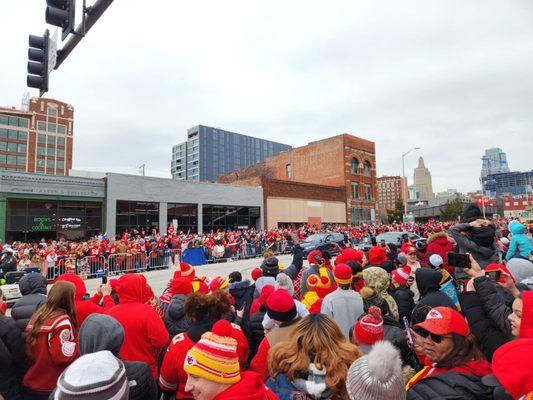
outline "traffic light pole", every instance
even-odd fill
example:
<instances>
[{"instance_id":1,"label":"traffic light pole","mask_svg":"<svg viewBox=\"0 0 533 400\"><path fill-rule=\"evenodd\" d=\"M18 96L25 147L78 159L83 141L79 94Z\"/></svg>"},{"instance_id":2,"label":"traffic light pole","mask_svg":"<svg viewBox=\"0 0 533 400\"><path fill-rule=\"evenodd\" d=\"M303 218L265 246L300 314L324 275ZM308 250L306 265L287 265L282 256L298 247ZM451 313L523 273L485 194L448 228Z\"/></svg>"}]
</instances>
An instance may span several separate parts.
<instances>
[{"instance_id":1,"label":"traffic light pole","mask_svg":"<svg viewBox=\"0 0 533 400\"><path fill-rule=\"evenodd\" d=\"M56 70L74 49L86 34L103 14L113 1L114 0L97 0L93 6L83 10L84 16L82 23L76 29L77 34L72 35L68 41L58 53L55 68Z\"/></svg>"}]
</instances>

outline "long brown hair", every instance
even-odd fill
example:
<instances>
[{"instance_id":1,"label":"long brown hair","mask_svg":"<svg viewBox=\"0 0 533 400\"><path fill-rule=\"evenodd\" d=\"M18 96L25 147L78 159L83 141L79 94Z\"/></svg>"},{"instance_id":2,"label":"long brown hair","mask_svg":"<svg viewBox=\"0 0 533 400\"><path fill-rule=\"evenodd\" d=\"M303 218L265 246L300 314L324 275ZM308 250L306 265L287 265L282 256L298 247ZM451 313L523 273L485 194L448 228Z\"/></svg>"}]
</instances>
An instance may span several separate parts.
<instances>
[{"instance_id":1,"label":"long brown hair","mask_svg":"<svg viewBox=\"0 0 533 400\"><path fill-rule=\"evenodd\" d=\"M30 321L31 329L27 337L30 355L37 340L41 326L48 320L64 314L68 315L71 323L76 332L78 328L74 298L76 289L73 283L65 281L59 281L53 285L44 304L35 312Z\"/></svg>"},{"instance_id":2,"label":"long brown hair","mask_svg":"<svg viewBox=\"0 0 533 400\"><path fill-rule=\"evenodd\" d=\"M359 358L362 354L358 347L348 341L336 323L330 318L323 314L309 314L297 324L288 336L287 340L279 343L272 348L268 356L268 361L270 373L273 378L282 374L286 376L288 380L293 381L302 373L307 373L311 363L315 364L317 368L326 370L326 384L331 393L331 397L337 399L348 399L345 383L348 369L353 361Z\"/></svg>"}]
</instances>

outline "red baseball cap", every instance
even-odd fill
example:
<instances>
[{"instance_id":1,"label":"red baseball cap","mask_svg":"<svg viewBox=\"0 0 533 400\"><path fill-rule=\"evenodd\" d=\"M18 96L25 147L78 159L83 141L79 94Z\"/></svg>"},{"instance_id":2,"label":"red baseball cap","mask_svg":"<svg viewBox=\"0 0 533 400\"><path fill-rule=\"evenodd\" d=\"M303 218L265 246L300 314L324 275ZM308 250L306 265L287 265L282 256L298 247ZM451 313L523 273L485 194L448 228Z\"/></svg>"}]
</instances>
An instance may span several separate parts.
<instances>
[{"instance_id":1,"label":"red baseball cap","mask_svg":"<svg viewBox=\"0 0 533 400\"><path fill-rule=\"evenodd\" d=\"M448 307L435 307L429 311L424 322L415 325L414 328L422 328L433 334L440 335L455 333L462 336L466 336L470 333L468 324L465 318L457 311Z\"/></svg>"}]
</instances>

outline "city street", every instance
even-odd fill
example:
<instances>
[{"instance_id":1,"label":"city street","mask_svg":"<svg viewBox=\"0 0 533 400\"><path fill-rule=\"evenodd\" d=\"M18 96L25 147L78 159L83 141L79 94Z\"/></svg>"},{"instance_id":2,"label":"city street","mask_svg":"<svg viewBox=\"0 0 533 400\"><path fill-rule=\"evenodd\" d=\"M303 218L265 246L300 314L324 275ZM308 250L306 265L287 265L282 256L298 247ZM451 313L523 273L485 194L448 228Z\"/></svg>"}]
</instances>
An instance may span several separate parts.
<instances>
[{"instance_id":1,"label":"city street","mask_svg":"<svg viewBox=\"0 0 533 400\"><path fill-rule=\"evenodd\" d=\"M252 258L254 259L241 260L223 263L209 264L195 267L197 276L205 276L212 278L218 275L226 277L233 271L241 271L243 278L250 278L251 271L256 267L259 267L263 258ZM163 269L165 270L149 271L144 273L150 286L151 286L156 296L159 296L167 285L168 281L172 278L175 269ZM90 279L85 281L88 292L92 294L101 283L101 279ZM292 259L292 255L280 255L278 258L281 265L288 266Z\"/></svg>"}]
</instances>

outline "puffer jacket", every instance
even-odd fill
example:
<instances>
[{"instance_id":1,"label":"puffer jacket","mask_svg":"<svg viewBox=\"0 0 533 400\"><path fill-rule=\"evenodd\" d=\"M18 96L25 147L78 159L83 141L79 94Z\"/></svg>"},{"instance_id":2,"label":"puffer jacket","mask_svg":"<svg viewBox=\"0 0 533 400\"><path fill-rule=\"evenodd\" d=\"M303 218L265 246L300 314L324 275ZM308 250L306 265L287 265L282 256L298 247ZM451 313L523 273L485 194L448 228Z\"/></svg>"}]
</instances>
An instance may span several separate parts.
<instances>
[{"instance_id":1,"label":"puffer jacket","mask_svg":"<svg viewBox=\"0 0 533 400\"><path fill-rule=\"evenodd\" d=\"M410 363L412 358L410 350L408 346L406 334L402 323L396 321L388 315L383 315L384 340L388 341L391 343L400 351L403 363Z\"/></svg>"},{"instance_id":2,"label":"puffer jacket","mask_svg":"<svg viewBox=\"0 0 533 400\"><path fill-rule=\"evenodd\" d=\"M404 316L405 316L409 322L413 310L415 306L414 299L414 293L407 287L403 286L390 290L390 294L395 301L398 307L399 319L401 322Z\"/></svg>"},{"instance_id":3,"label":"puffer jacket","mask_svg":"<svg viewBox=\"0 0 533 400\"><path fill-rule=\"evenodd\" d=\"M250 308L252 304L254 297L255 285L246 279L240 282L234 282L229 284L228 287L230 295L234 298L235 302L234 306L237 311L244 307L244 313L240 324L244 329L246 334L246 329L250 316Z\"/></svg>"},{"instance_id":4,"label":"puffer jacket","mask_svg":"<svg viewBox=\"0 0 533 400\"><path fill-rule=\"evenodd\" d=\"M487 276L474 278L474 286L484 310L486 314L496 325L506 338L511 337L511 326L508 317L512 312L511 308L514 298L511 293L504 288L494 284Z\"/></svg>"},{"instance_id":5,"label":"puffer jacket","mask_svg":"<svg viewBox=\"0 0 533 400\"><path fill-rule=\"evenodd\" d=\"M486 386L481 382L481 378L477 376L453 372L439 374L433 377L422 380L407 391L407 400L447 400L451 399L472 400L489 400L493 399L492 392L492 388Z\"/></svg>"},{"instance_id":6,"label":"puffer jacket","mask_svg":"<svg viewBox=\"0 0 533 400\"><path fill-rule=\"evenodd\" d=\"M4 315L0 315L0 397L7 399L18 400L23 398L20 391L22 378L27 368L27 362L24 350L25 346L20 330L13 319Z\"/></svg>"},{"instance_id":7,"label":"puffer jacket","mask_svg":"<svg viewBox=\"0 0 533 400\"><path fill-rule=\"evenodd\" d=\"M79 347L81 355L93 353L104 350L111 351L119 359L120 350L124 341L124 330L120 324L113 318L109 316L95 313L86 318L79 332ZM156 400L158 392L156 382L147 363L135 361L123 361L129 385L129 400Z\"/></svg>"},{"instance_id":8,"label":"puffer jacket","mask_svg":"<svg viewBox=\"0 0 533 400\"><path fill-rule=\"evenodd\" d=\"M14 319L18 327L23 333L24 339L26 335L25 329L36 310L46 301L47 287L47 281L45 277L38 273L31 273L23 276L19 282L19 286L22 296L13 306L11 313L12 318Z\"/></svg>"},{"instance_id":9,"label":"puffer jacket","mask_svg":"<svg viewBox=\"0 0 533 400\"><path fill-rule=\"evenodd\" d=\"M169 333L171 338L175 336L180 333L185 332L189 329L192 324L192 322L189 317L185 315L185 307L184 307L187 296L182 294L173 296L168 306L167 306L164 318L165 325Z\"/></svg>"},{"instance_id":10,"label":"puffer jacket","mask_svg":"<svg viewBox=\"0 0 533 400\"><path fill-rule=\"evenodd\" d=\"M482 351L486 358L490 362L494 353L499 347L512 339L512 337L501 331L496 324L486 313L480 300L477 292L462 292L459 297L462 313L468 321L470 329L480 345Z\"/></svg>"},{"instance_id":11,"label":"puffer jacket","mask_svg":"<svg viewBox=\"0 0 533 400\"><path fill-rule=\"evenodd\" d=\"M449 229L448 233L453 238L457 245L460 253L470 253L474 259L478 262L481 268L485 269L489 264L498 262L498 256L495 245L493 244L487 247L478 245L468 237L471 228L468 223L459 223Z\"/></svg>"}]
</instances>

